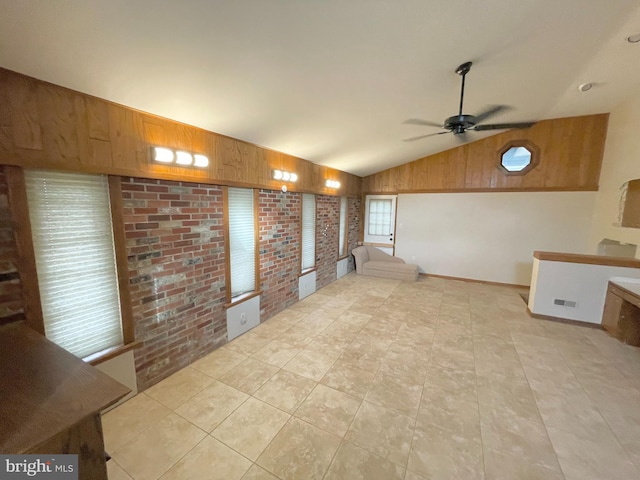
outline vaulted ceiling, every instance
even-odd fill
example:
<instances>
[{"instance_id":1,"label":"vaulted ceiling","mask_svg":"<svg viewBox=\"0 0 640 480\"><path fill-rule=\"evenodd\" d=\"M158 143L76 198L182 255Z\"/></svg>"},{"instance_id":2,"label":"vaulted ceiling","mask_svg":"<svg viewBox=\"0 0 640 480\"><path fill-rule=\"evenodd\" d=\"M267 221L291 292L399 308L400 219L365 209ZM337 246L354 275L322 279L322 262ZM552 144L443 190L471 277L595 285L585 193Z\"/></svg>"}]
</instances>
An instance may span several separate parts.
<instances>
[{"instance_id":1,"label":"vaulted ceiling","mask_svg":"<svg viewBox=\"0 0 640 480\"><path fill-rule=\"evenodd\" d=\"M324 165L363 176L459 145L453 135L442 135L413 142L402 142L406 138L439 131L435 128L403 124L408 117L440 122L457 112L460 79L453 70L464 61L475 62L467 78L465 113L476 113L493 104L513 107L491 120L502 123L606 112L640 89L640 43L632 44L624 39L640 32L640 5L637 0L255 0L0 0L0 66L148 112L291 154ZM589 82L594 88L580 93L578 85ZM491 132L472 132L469 136L477 140Z\"/></svg>"}]
</instances>

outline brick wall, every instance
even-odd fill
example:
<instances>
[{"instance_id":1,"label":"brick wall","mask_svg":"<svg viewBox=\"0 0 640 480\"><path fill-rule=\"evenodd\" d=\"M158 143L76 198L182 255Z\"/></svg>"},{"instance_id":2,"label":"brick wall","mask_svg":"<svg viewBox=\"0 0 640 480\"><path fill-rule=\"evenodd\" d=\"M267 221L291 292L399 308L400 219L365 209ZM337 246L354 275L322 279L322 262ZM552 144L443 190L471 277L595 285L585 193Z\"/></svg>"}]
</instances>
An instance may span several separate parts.
<instances>
[{"instance_id":1,"label":"brick wall","mask_svg":"<svg viewBox=\"0 0 640 480\"><path fill-rule=\"evenodd\" d=\"M261 299L262 321L267 319L290 306L298 300L298 276L300 271L301 255L300 241L301 203L301 195L297 193L283 193L278 191L260 190L259 195L259 239L261 288L263 292Z\"/></svg>"},{"instance_id":2,"label":"brick wall","mask_svg":"<svg viewBox=\"0 0 640 480\"><path fill-rule=\"evenodd\" d=\"M348 230L348 254L349 252L348 272L355 270L354 258L351 254L351 251L358 246L358 241L360 233L360 216L361 202L360 198L348 198L347 206Z\"/></svg>"},{"instance_id":3,"label":"brick wall","mask_svg":"<svg viewBox=\"0 0 640 480\"><path fill-rule=\"evenodd\" d=\"M8 190L7 179L3 167L0 167L0 325L15 320L24 318L24 313L21 284L17 266L17 250L8 198Z\"/></svg>"},{"instance_id":4,"label":"brick wall","mask_svg":"<svg viewBox=\"0 0 640 480\"><path fill-rule=\"evenodd\" d=\"M225 270L222 190L215 186L134 178L122 178L122 191L130 283L136 338L144 343L135 352L138 386L141 391L226 342L226 317L223 307L225 299Z\"/></svg>"},{"instance_id":5,"label":"brick wall","mask_svg":"<svg viewBox=\"0 0 640 480\"><path fill-rule=\"evenodd\" d=\"M339 220L340 212L340 197L329 196L325 195L316 195L316 264L317 270L316 285L318 289L323 287L336 280L337 277L336 266L338 255Z\"/></svg>"},{"instance_id":6,"label":"brick wall","mask_svg":"<svg viewBox=\"0 0 640 480\"><path fill-rule=\"evenodd\" d=\"M138 386L140 392L226 342L225 281L225 262L222 187L208 185L122 177L123 220L127 242L130 288L135 326L135 337L143 345L135 351ZM259 195L259 234L262 322L298 301L298 279L301 259L300 243L301 193L260 190ZM0 321L23 316L20 282L16 263L17 253L7 195L7 184L4 172L0 167ZM335 279L339 228L339 197L317 195L317 284L319 289ZM359 224L360 199L348 199L348 243L349 253L357 245ZM349 270L353 270L353 260L350 255Z\"/></svg>"}]
</instances>

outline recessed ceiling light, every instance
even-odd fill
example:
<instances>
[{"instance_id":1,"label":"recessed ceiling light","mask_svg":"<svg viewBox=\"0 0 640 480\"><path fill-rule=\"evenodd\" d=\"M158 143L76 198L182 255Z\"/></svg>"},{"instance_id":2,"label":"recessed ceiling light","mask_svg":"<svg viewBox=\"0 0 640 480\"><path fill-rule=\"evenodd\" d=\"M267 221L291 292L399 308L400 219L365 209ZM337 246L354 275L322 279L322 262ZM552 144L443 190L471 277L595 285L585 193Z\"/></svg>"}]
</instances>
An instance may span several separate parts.
<instances>
[{"instance_id":1,"label":"recessed ceiling light","mask_svg":"<svg viewBox=\"0 0 640 480\"><path fill-rule=\"evenodd\" d=\"M591 83L585 83L578 86L578 90L582 92L585 92L589 90L593 87L593 84Z\"/></svg>"},{"instance_id":2,"label":"recessed ceiling light","mask_svg":"<svg viewBox=\"0 0 640 480\"><path fill-rule=\"evenodd\" d=\"M640 33L639 33L628 36L626 39L628 43L639 43L640 41Z\"/></svg>"}]
</instances>

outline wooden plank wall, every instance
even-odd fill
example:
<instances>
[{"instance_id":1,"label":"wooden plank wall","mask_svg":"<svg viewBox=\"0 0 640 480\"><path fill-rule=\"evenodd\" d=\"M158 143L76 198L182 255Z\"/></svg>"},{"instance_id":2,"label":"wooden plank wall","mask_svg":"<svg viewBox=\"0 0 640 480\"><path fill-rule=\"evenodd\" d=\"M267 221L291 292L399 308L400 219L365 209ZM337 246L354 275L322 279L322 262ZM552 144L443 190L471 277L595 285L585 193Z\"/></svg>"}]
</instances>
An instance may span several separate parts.
<instances>
[{"instance_id":1,"label":"wooden plank wall","mask_svg":"<svg viewBox=\"0 0 640 480\"><path fill-rule=\"evenodd\" d=\"M283 182L271 180L271 170L280 169L298 173L299 179L295 184L287 183L289 190L322 194L360 196L362 178L357 176L312 163L308 161L184 124L142 112L22 75L0 68L0 164L14 165L24 167L176 180L279 190ZM210 162L209 168L203 170L154 164L149 161L151 145L163 146L208 155ZM343 186L340 190L328 189L324 186L326 179L339 180Z\"/></svg>"},{"instance_id":2,"label":"wooden plank wall","mask_svg":"<svg viewBox=\"0 0 640 480\"><path fill-rule=\"evenodd\" d=\"M483 191L597 191L608 121L608 114L600 114L541 121L528 130L512 130L467 144L365 177L363 183L363 193L413 193ZM540 163L525 175L506 175L499 167L498 151L511 140L529 140L540 148Z\"/></svg>"}]
</instances>

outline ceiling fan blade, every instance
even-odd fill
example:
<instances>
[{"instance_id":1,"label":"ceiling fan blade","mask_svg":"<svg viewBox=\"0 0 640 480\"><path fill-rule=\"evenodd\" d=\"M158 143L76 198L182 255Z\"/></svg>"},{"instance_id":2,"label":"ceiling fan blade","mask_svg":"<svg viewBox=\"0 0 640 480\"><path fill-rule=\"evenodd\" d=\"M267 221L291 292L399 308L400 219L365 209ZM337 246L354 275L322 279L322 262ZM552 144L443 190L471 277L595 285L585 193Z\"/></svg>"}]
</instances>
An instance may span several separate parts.
<instances>
[{"instance_id":1,"label":"ceiling fan blade","mask_svg":"<svg viewBox=\"0 0 640 480\"><path fill-rule=\"evenodd\" d=\"M448 130L446 131L429 134L403 139L404 142L409 142L418 140L429 137L434 136L450 133Z\"/></svg>"},{"instance_id":2,"label":"ceiling fan blade","mask_svg":"<svg viewBox=\"0 0 640 480\"><path fill-rule=\"evenodd\" d=\"M477 125L472 128L472 130L479 131L490 130L513 129L524 129L529 128L537 122L521 122L519 123L515 123L493 124Z\"/></svg>"},{"instance_id":3,"label":"ceiling fan blade","mask_svg":"<svg viewBox=\"0 0 640 480\"><path fill-rule=\"evenodd\" d=\"M410 118L401 123L406 124L414 125L427 126L431 126L436 127L443 128L443 125L440 123L433 122L425 120L420 119Z\"/></svg>"},{"instance_id":4,"label":"ceiling fan blade","mask_svg":"<svg viewBox=\"0 0 640 480\"><path fill-rule=\"evenodd\" d=\"M488 108L481 113L475 116L475 122L480 123L488 118L493 116L501 112L507 111L511 107L500 105L496 105Z\"/></svg>"}]
</instances>

